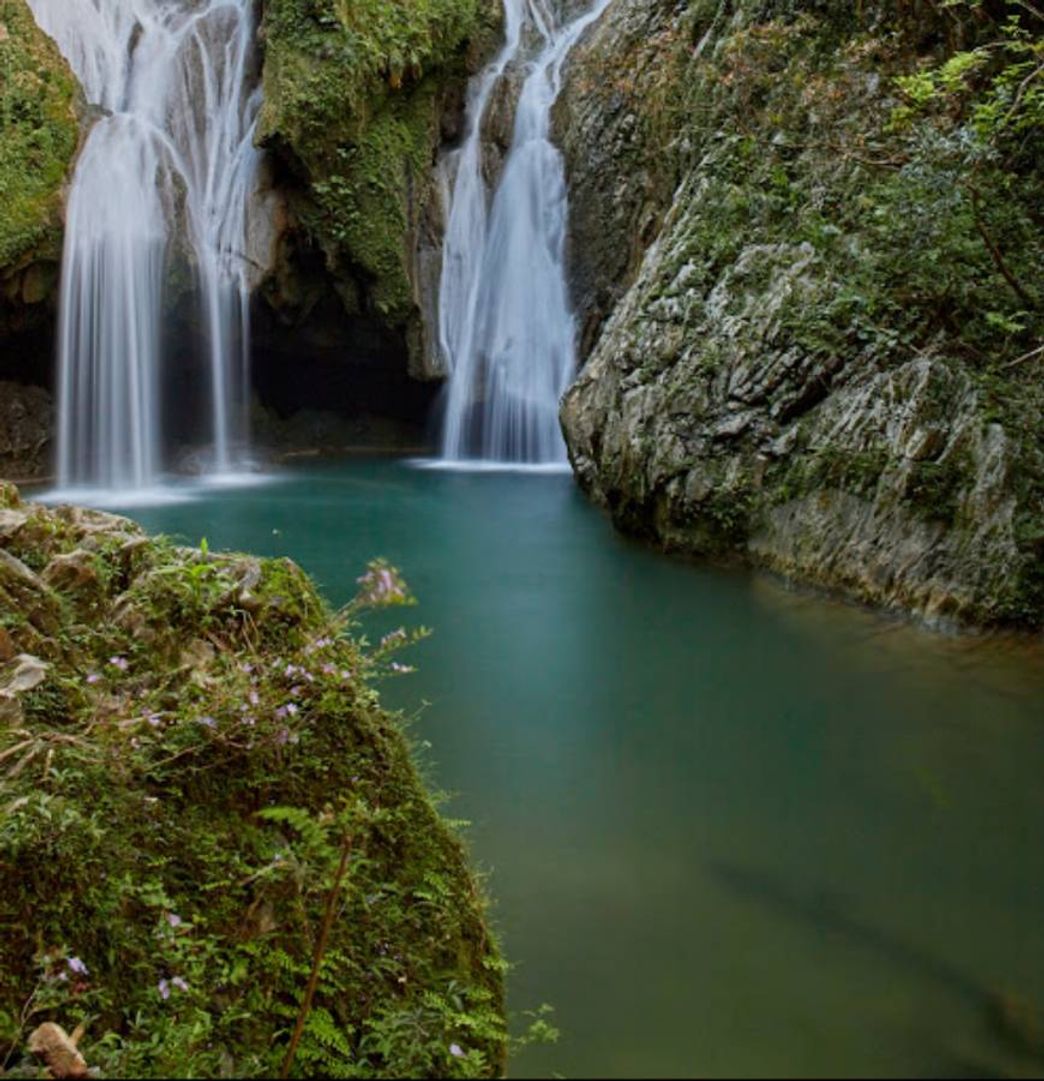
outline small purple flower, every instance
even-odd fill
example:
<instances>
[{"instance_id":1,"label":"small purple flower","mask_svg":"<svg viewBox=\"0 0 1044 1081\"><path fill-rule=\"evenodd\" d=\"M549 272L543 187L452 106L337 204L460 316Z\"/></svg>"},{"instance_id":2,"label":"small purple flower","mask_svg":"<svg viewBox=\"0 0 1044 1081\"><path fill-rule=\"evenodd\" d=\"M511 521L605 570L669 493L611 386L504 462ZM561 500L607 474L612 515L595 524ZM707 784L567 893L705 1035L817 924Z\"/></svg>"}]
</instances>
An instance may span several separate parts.
<instances>
[{"instance_id":1,"label":"small purple flower","mask_svg":"<svg viewBox=\"0 0 1044 1081\"><path fill-rule=\"evenodd\" d=\"M102 678L100 674L96 672L89 672L86 678L86 682L90 685L94 685L101 681Z\"/></svg>"},{"instance_id":2,"label":"small purple flower","mask_svg":"<svg viewBox=\"0 0 1044 1081\"><path fill-rule=\"evenodd\" d=\"M149 725L154 728L161 726L161 715L154 713L146 716L146 720Z\"/></svg>"},{"instance_id":3,"label":"small purple flower","mask_svg":"<svg viewBox=\"0 0 1044 1081\"><path fill-rule=\"evenodd\" d=\"M180 976L176 976L171 981L172 986L182 991L188 991L189 987L188 983Z\"/></svg>"},{"instance_id":4,"label":"small purple flower","mask_svg":"<svg viewBox=\"0 0 1044 1081\"><path fill-rule=\"evenodd\" d=\"M302 687L299 685L295 685L290 688L289 693L292 697L299 697L302 692Z\"/></svg>"},{"instance_id":5,"label":"small purple flower","mask_svg":"<svg viewBox=\"0 0 1044 1081\"><path fill-rule=\"evenodd\" d=\"M297 673L298 669L296 665L291 664L287 664L284 670L284 676L291 677Z\"/></svg>"},{"instance_id":6,"label":"small purple flower","mask_svg":"<svg viewBox=\"0 0 1044 1081\"><path fill-rule=\"evenodd\" d=\"M249 674L253 672L254 668L253 664L245 663L241 663L239 667L242 672Z\"/></svg>"},{"instance_id":7,"label":"small purple flower","mask_svg":"<svg viewBox=\"0 0 1044 1081\"><path fill-rule=\"evenodd\" d=\"M344 681L348 681L352 679L353 675L352 671L347 669L341 670L341 676Z\"/></svg>"},{"instance_id":8,"label":"small purple flower","mask_svg":"<svg viewBox=\"0 0 1044 1081\"><path fill-rule=\"evenodd\" d=\"M88 969L84 962L77 956L68 958L67 963L69 970L78 975L87 975Z\"/></svg>"},{"instance_id":9,"label":"small purple flower","mask_svg":"<svg viewBox=\"0 0 1044 1081\"><path fill-rule=\"evenodd\" d=\"M181 926L183 922L182 918L175 913L167 913L166 919L171 928L176 928Z\"/></svg>"},{"instance_id":10,"label":"small purple flower","mask_svg":"<svg viewBox=\"0 0 1044 1081\"><path fill-rule=\"evenodd\" d=\"M122 672L127 670L130 664L124 656L114 656L109 659L109 665Z\"/></svg>"},{"instance_id":11,"label":"small purple flower","mask_svg":"<svg viewBox=\"0 0 1044 1081\"><path fill-rule=\"evenodd\" d=\"M324 675L335 675L337 670L335 665L329 662L322 664L321 670Z\"/></svg>"},{"instance_id":12,"label":"small purple flower","mask_svg":"<svg viewBox=\"0 0 1044 1081\"><path fill-rule=\"evenodd\" d=\"M199 723L209 728L214 729L217 727L217 722L211 716L205 716L199 719Z\"/></svg>"},{"instance_id":13,"label":"small purple flower","mask_svg":"<svg viewBox=\"0 0 1044 1081\"><path fill-rule=\"evenodd\" d=\"M465 1053L458 1043L452 1043L449 1048L450 1054L457 1058L461 1058L465 1057Z\"/></svg>"},{"instance_id":14,"label":"small purple flower","mask_svg":"<svg viewBox=\"0 0 1044 1081\"><path fill-rule=\"evenodd\" d=\"M280 720L284 720L288 715L287 706L282 706L277 708L275 712L275 717Z\"/></svg>"},{"instance_id":15,"label":"small purple flower","mask_svg":"<svg viewBox=\"0 0 1044 1081\"><path fill-rule=\"evenodd\" d=\"M288 703L285 708L288 715L293 716L299 712L299 708L296 704L292 703Z\"/></svg>"},{"instance_id":16,"label":"small purple flower","mask_svg":"<svg viewBox=\"0 0 1044 1081\"><path fill-rule=\"evenodd\" d=\"M157 989L162 999L165 1001L170 998L170 985L166 979L161 979L157 985Z\"/></svg>"},{"instance_id":17,"label":"small purple flower","mask_svg":"<svg viewBox=\"0 0 1044 1081\"><path fill-rule=\"evenodd\" d=\"M260 703L260 698L256 690L251 690L248 696L248 700L251 705L256 707Z\"/></svg>"}]
</instances>

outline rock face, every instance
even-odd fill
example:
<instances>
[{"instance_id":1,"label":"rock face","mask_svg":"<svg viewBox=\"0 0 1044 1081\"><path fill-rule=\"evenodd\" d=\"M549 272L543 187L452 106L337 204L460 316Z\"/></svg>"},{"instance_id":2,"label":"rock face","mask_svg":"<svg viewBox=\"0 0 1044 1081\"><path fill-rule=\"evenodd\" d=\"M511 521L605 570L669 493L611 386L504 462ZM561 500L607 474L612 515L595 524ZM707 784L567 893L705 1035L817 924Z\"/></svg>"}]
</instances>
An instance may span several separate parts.
<instances>
[{"instance_id":1,"label":"rock face","mask_svg":"<svg viewBox=\"0 0 1044 1081\"><path fill-rule=\"evenodd\" d=\"M570 282L575 306L582 316L580 353L585 358L640 265L645 250L656 235L676 184L667 125L669 96L675 89L672 69L664 64L680 34L676 0L616 0L571 54L564 88L553 117L555 139L568 161L570 196L569 239Z\"/></svg>"},{"instance_id":2,"label":"rock face","mask_svg":"<svg viewBox=\"0 0 1044 1081\"><path fill-rule=\"evenodd\" d=\"M1044 620L1044 370L1039 352L1044 252L1034 207L1041 204L1040 139L1013 145L998 139L969 165L971 89L944 113L911 110L895 77L939 63L994 32L976 23L941 23L929 12L873 3L855 10L748 2L671 4L650 0L622 0L576 60L560 119L573 173L575 295L593 333L615 291L622 294L563 406L562 418L578 479L623 528L672 550L749 562L856 597L946 623L1040 625ZM622 177L611 198L597 196L597 170ZM634 256L650 230L655 237L639 261ZM659 226L664 189L675 195ZM629 159L639 167L615 172L615 163Z\"/></svg>"},{"instance_id":3,"label":"rock face","mask_svg":"<svg viewBox=\"0 0 1044 1081\"><path fill-rule=\"evenodd\" d=\"M75 80L56 46L36 25L25 0L0 0L0 338L12 352L0 359L0 378L11 375L10 366L15 357L23 364L20 374L26 377L25 358L11 342L31 332L51 319L61 251L62 191L79 141L78 92Z\"/></svg>"},{"instance_id":4,"label":"rock face","mask_svg":"<svg viewBox=\"0 0 1044 1081\"><path fill-rule=\"evenodd\" d=\"M373 353L383 354L383 364L417 380L440 376L435 349L428 336L438 279L442 224L433 168L440 144L457 136L466 81L495 43L500 0L433 0L403 14L402 5L386 0L368 5L365 20L357 20L348 6L327 0L267 0L262 30L265 47L264 98L259 138L277 157L278 182L286 194L290 217L277 272L267 280L262 296L277 319L267 335L275 342L279 323L326 328L363 367L378 364Z\"/></svg>"},{"instance_id":5,"label":"rock face","mask_svg":"<svg viewBox=\"0 0 1044 1081\"><path fill-rule=\"evenodd\" d=\"M54 406L50 394L40 387L0 381L0 476L17 481L41 479L46 476L50 468L54 423Z\"/></svg>"}]
</instances>

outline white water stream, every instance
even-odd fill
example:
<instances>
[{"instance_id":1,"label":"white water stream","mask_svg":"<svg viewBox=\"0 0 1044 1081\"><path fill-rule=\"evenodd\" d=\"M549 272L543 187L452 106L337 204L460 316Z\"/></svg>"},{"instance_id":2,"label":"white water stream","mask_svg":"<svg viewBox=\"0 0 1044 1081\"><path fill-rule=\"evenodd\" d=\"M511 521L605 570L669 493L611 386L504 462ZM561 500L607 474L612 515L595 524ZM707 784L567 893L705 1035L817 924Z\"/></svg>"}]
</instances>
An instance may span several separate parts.
<instances>
[{"instance_id":1,"label":"white water stream","mask_svg":"<svg viewBox=\"0 0 1044 1081\"><path fill-rule=\"evenodd\" d=\"M212 470L229 471L246 438L248 324L245 243L247 208L260 161L252 140L261 96L255 80L255 0L28 0L39 25L54 38L82 84L88 102L104 113L91 130L74 175L67 214L58 345L58 477L60 486L89 485L118 491L150 485L161 467L160 396L164 278L172 245L180 245L197 275L210 371Z\"/></svg>"},{"instance_id":2,"label":"white water stream","mask_svg":"<svg viewBox=\"0 0 1044 1081\"><path fill-rule=\"evenodd\" d=\"M467 109L467 133L462 146L443 161L450 193L439 303L439 339L449 378L442 448L444 460L542 464L566 463L566 451L558 420L558 405L575 369L576 328L565 277L565 249L568 197L562 156L550 141L550 113L562 87L563 64L585 30L603 13L612 0L596 0L575 18L560 25L550 0L505 0L505 45L491 64L471 84ZM517 106L511 147L492 203L483 174L482 127L485 114L496 88L522 56L531 54Z\"/></svg>"}]
</instances>

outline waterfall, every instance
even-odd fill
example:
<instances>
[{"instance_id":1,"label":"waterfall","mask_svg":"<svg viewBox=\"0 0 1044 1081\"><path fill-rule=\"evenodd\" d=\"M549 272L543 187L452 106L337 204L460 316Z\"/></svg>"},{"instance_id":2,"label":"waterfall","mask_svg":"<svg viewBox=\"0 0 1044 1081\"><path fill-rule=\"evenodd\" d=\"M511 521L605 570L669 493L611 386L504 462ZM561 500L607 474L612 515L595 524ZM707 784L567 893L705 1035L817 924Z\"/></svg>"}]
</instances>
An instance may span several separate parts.
<instances>
[{"instance_id":1,"label":"waterfall","mask_svg":"<svg viewBox=\"0 0 1044 1081\"><path fill-rule=\"evenodd\" d=\"M245 246L247 205L255 183L260 154L252 144L261 95L255 79L255 0L28 0L38 24L53 37L82 84L88 102L101 114L92 128L75 171L67 211L58 336L58 484L124 489L148 486L160 469L161 326L167 261L174 248L195 267L210 373L212 468L228 471L247 436L248 291Z\"/></svg>"},{"instance_id":2,"label":"waterfall","mask_svg":"<svg viewBox=\"0 0 1044 1081\"><path fill-rule=\"evenodd\" d=\"M561 90L564 62L584 31L604 12L611 0L597 0L574 18L560 25L546 0L505 0L505 45L489 66L471 84L467 103L466 136L460 148L447 157L443 167L456 173L452 181L439 300L439 345L449 373L442 449L445 460L545 464L566 463L566 450L558 419L558 405L575 369L576 330L565 277L565 248L568 202L563 157L550 141L550 112ZM516 111L512 142L492 203L483 174L482 121L496 87L534 41L536 54L527 67Z\"/></svg>"}]
</instances>

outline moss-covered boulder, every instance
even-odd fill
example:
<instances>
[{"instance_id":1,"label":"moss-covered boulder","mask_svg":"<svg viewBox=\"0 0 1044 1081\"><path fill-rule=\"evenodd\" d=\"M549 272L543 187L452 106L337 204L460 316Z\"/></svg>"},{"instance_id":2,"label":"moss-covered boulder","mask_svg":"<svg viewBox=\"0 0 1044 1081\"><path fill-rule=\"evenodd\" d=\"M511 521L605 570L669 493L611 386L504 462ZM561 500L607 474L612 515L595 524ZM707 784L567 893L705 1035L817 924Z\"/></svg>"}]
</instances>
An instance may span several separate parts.
<instances>
[{"instance_id":1,"label":"moss-covered boulder","mask_svg":"<svg viewBox=\"0 0 1044 1081\"><path fill-rule=\"evenodd\" d=\"M499 6L496 0L417 0L406 5L392 0L268 0L263 16L264 96L259 137L282 161L298 233L287 259L298 258L310 246L321 251L342 303L350 315L370 316L407 337L414 374L433 374L426 364L421 315L426 285L416 254L426 244L422 232L438 232L438 209L433 167L445 124L451 127L459 115L465 79L493 40ZM308 298L294 298L300 287L285 270L270 281L269 298L275 305L308 307Z\"/></svg>"},{"instance_id":2,"label":"moss-covered boulder","mask_svg":"<svg viewBox=\"0 0 1044 1081\"><path fill-rule=\"evenodd\" d=\"M109 1076L277 1076L299 1018L304 1030L292 1064L295 1076L483 1076L501 1072L504 1050L502 967L462 845L436 811L416 772L400 721L382 710L372 681L391 668L395 634L367 654L350 630L364 606L402 601L406 594L394 570L375 563L364 576L357 604L334 614L294 563L175 547L119 517L66 507L50 510L21 502L11 486L0 486L0 1035L9 1076L37 1076L28 1053L30 1032L45 1022L88 1027L78 1046L88 1064ZM316 992L306 1013L301 1010L313 978Z\"/></svg>"},{"instance_id":3,"label":"moss-covered boulder","mask_svg":"<svg viewBox=\"0 0 1044 1081\"><path fill-rule=\"evenodd\" d=\"M574 224L579 302L587 306L613 288L621 295L562 411L567 438L580 482L625 527L671 549L748 561L879 604L958 624L1044 624L1044 276L1042 103L1019 88L1039 81L1044 25L1031 9L1002 4L865 4L619 0L602 30L576 58L560 122L573 173L589 195ZM590 145L620 175L620 191L590 183L583 156ZM601 230L616 242L582 243ZM628 255L651 240L643 258Z\"/></svg>"},{"instance_id":4,"label":"moss-covered boulder","mask_svg":"<svg viewBox=\"0 0 1044 1081\"><path fill-rule=\"evenodd\" d=\"M0 0L0 337L23 328L34 310L54 292L61 251L62 189L74 158L79 134L77 113L78 89L73 76L54 43L37 26L25 0Z\"/></svg>"}]
</instances>

